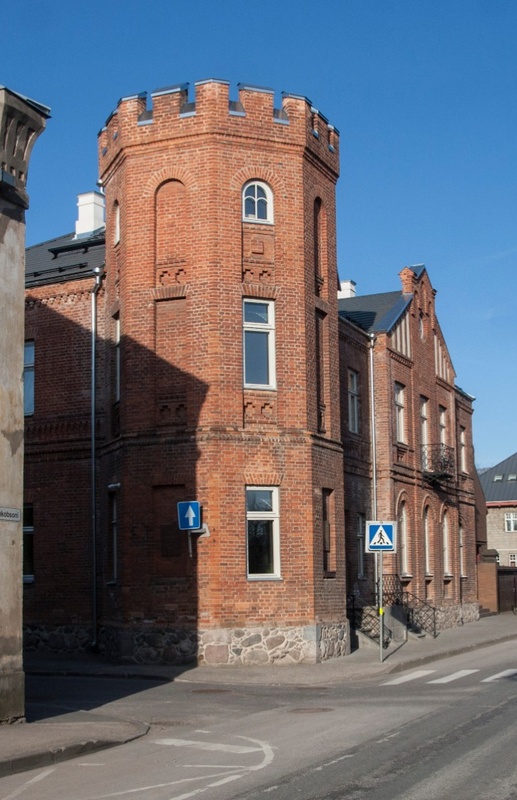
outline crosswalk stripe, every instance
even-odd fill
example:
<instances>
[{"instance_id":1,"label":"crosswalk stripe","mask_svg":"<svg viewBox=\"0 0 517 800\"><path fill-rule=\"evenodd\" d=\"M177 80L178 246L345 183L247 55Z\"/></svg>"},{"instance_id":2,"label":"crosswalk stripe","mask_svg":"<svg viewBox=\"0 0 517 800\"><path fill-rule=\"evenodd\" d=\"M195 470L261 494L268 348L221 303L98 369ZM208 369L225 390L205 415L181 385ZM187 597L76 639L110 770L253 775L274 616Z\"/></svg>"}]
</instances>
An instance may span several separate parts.
<instances>
[{"instance_id":1,"label":"crosswalk stripe","mask_svg":"<svg viewBox=\"0 0 517 800\"><path fill-rule=\"evenodd\" d=\"M380 684L385 686L392 685L397 685L417 679L433 673L436 670L418 670L407 674L400 677L384 683Z\"/></svg>"},{"instance_id":2,"label":"crosswalk stripe","mask_svg":"<svg viewBox=\"0 0 517 800\"><path fill-rule=\"evenodd\" d=\"M495 681L501 678L510 677L517 674L517 669L508 669L501 672L484 679L480 682L490 682Z\"/></svg>"},{"instance_id":3,"label":"crosswalk stripe","mask_svg":"<svg viewBox=\"0 0 517 800\"><path fill-rule=\"evenodd\" d=\"M432 680L426 683L433 684L444 684L452 682L461 678L480 671L477 669L471 669L469 670L461 670L441 678Z\"/></svg>"}]
</instances>

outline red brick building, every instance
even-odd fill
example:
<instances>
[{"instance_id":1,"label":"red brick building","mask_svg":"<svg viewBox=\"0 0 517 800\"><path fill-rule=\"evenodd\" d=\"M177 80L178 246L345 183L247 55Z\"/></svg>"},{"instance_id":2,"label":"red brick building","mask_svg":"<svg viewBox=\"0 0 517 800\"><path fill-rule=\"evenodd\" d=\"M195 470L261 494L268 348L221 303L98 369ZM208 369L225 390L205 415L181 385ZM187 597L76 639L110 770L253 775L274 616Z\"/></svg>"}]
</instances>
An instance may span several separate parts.
<instances>
[{"instance_id":1,"label":"red brick building","mask_svg":"<svg viewBox=\"0 0 517 800\"><path fill-rule=\"evenodd\" d=\"M472 399L455 385L451 361L435 315L434 292L424 268L402 270L402 292L338 299L335 192L339 168L339 140L337 132L306 98L285 94L276 110L272 90L240 85L238 101L231 101L227 82L213 80L197 83L193 100L183 84L145 95L123 98L99 135L100 191L80 196L76 231L27 250L26 339L25 617L27 646L71 650L94 646L113 656L141 661L228 663L288 663L320 660L347 653L350 645L346 592L369 603L376 581L373 557L364 553L367 519L399 520L399 551L383 563L393 602L410 597L432 608L438 627L476 618L476 555Z\"/></svg>"},{"instance_id":2,"label":"red brick building","mask_svg":"<svg viewBox=\"0 0 517 800\"><path fill-rule=\"evenodd\" d=\"M26 537L33 537L33 563L25 566L25 612L28 646L80 649L90 643L124 659L237 663L314 661L345 653L349 644L346 611L343 475L339 389L335 190L339 167L339 140L334 127L302 97L284 94L281 109L274 109L272 90L240 85L238 101L231 101L226 81L197 82L192 102L184 85L153 92L151 109L142 95L122 99L99 135L100 182L106 203L106 230L100 219L101 195L81 196L77 232L28 250L26 338L31 344L34 406L26 410ZM202 509L202 533L179 530L177 503L198 500Z\"/></svg>"},{"instance_id":3,"label":"red brick building","mask_svg":"<svg viewBox=\"0 0 517 800\"><path fill-rule=\"evenodd\" d=\"M400 274L402 291L356 297L353 282L345 284L339 298L342 387L342 416L345 457L345 506L348 590L360 601L370 603L375 576L374 554L364 554L365 523L368 519L397 521L397 555L384 555L383 573L387 603L404 602L411 619L432 620L439 629L478 618L476 556L482 542L477 542L474 451L472 440L472 397L456 386L453 366L435 312L435 293L424 266L405 267ZM374 448L370 445L375 430Z\"/></svg>"}]
</instances>

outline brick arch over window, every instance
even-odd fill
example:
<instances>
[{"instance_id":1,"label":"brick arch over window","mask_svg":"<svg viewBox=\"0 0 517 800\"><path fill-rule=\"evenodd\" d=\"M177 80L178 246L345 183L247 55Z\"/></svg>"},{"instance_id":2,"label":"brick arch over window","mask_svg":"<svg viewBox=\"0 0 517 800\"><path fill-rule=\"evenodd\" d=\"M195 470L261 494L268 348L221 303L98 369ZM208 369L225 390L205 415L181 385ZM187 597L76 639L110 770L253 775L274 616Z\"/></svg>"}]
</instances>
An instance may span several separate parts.
<instances>
[{"instance_id":1,"label":"brick arch over window","mask_svg":"<svg viewBox=\"0 0 517 800\"><path fill-rule=\"evenodd\" d=\"M156 267L171 270L171 281L177 273L186 273L188 258L191 246L190 237L190 202L189 193L183 182L176 180L167 180L158 187L155 194L154 212L155 222L155 257Z\"/></svg>"},{"instance_id":2,"label":"brick arch over window","mask_svg":"<svg viewBox=\"0 0 517 800\"><path fill-rule=\"evenodd\" d=\"M267 182L256 179L252 179L244 184L242 191L242 218L244 222L263 223L273 224L274 220L274 204L273 191Z\"/></svg>"},{"instance_id":3,"label":"brick arch over window","mask_svg":"<svg viewBox=\"0 0 517 800\"><path fill-rule=\"evenodd\" d=\"M282 179L270 168L266 168L259 166L248 165L240 169L230 178L229 185L231 191L234 195L236 204L242 205L242 189L248 183L253 181L262 182L269 186L273 194L275 205L275 215L282 201L286 194L286 188Z\"/></svg>"}]
</instances>

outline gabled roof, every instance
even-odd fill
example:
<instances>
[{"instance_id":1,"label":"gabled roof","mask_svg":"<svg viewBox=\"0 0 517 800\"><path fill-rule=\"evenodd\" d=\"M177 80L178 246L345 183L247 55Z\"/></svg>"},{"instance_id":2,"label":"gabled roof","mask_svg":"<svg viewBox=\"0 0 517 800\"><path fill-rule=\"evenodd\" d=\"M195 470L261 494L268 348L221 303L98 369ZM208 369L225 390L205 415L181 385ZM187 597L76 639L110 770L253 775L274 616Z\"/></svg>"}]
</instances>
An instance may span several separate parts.
<instances>
[{"instance_id":1,"label":"gabled roof","mask_svg":"<svg viewBox=\"0 0 517 800\"><path fill-rule=\"evenodd\" d=\"M30 247L26 249L26 288L35 286L66 281L91 276L93 269L104 265L105 251L105 229L101 228L87 236L77 238L74 233L67 234Z\"/></svg>"},{"instance_id":2,"label":"gabled roof","mask_svg":"<svg viewBox=\"0 0 517 800\"><path fill-rule=\"evenodd\" d=\"M367 332L388 332L401 316L411 302L412 296L398 291L385 293L343 298L338 299L338 308L340 317L347 319Z\"/></svg>"},{"instance_id":3,"label":"gabled roof","mask_svg":"<svg viewBox=\"0 0 517 800\"><path fill-rule=\"evenodd\" d=\"M517 453L513 453L515 454L479 475L480 482L482 486L486 499L487 503L508 502L517 502Z\"/></svg>"}]
</instances>

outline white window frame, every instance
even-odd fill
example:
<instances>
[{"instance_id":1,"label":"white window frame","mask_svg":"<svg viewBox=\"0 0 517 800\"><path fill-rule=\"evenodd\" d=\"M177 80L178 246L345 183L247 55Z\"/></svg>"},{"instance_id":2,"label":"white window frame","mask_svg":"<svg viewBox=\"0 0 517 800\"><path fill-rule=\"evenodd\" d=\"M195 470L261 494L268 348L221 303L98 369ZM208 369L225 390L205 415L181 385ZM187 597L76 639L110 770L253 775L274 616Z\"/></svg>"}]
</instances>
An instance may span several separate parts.
<instances>
[{"instance_id":1,"label":"white window frame","mask_svg":"<svg viewBox=\"0 0 517 800\"><path fill-rule=\"evenodd\" d=\"M357 565L357 579L364 579L365 575L365 548L366 526L366 515L363 513L357 513L357 550L358 554Z\"/></svg>"},{"instance_id":2,"label":"white window frame","mask_svg":"<svg viewBox=\"0 0 517 800\"><path fill-rule=\"evenodd\" d=\"M440 444L445 445L447 444L447 408L440 405L439 408L439 438Z\"/></svg>"},{"instance_id":3,"label":"white window frame","mask_svg":"<svg viewBox=\"0 0 517 800\"><path fill-rule=\"evenodd\" d=\"M259 180L251 180L244 185L242 191L242 220L246 222L271 225L274 221L273 198L273 192L268 184ZM254 205L254 213L246 212L247 201L251 201ZM258 217L258 208L265 208L265 217Z\"/></svg>"},{"instance_id":4,"label":"white window frame","mask_svg":"<svg viewBox=\"0 0 517 800\"><path fill-rule=\"evenodd\" d=\"M460 427L460 471L465 474L469 473L468 472L467 463L467 452L466 431L465 427Z\"/></svg>"},{"instance_id":5,"label":"white window frame","mask_svg":"<svg viewBox=\"0 0 517 800\"><path fill-rule=\"evenodd\" d=\"M402 443L406 443L405 418L405 386L398 382L394 382L395 419L396 441Z\"/></svg>"},{"instance_id":6,"label":"white window frame","mask_svg":"<svg viewBox=\"0 0 517 800\"><path fill-rule=\"evenodd\" d=\"M399 542L400 562L401 576L404 577L410 576L409 563L408 540L408 532L407 513L406 502L402 501L399 506L398 521L398 532Z\"/></svg>"},{"instance_id":7,"label":"white window frame","mask_svg":"<svg viewBox=\"0 0 517 800\"><path fill-rule=\"evenodd\" d=\"M114 357L115 361L114 390L114 402L119 402L121 397L121 329L120 314L118 313L113 317L114 327Z\"/></svg>"},{"instance_id":8,"label":"white window frame","mask_svg":"<svg viewBox=\"0 0 517 800\"><path fill-rule=\"evenodd\" d=\"M23 376L24 398L24 416L33 416L35 408L35 344L34 340L27 340L24 344L24 363Z\"/></svg>"},{"instance_id":9,"label":"white window frame","mask_svg":"<svg viewBox=\"0 0 517 800\"><path fill-rule=\"evenodd\" d=\"M113 244L116 245L120 242L121 229L120 220L120 205L118 201L115 201L114 206L114 216L113 239Z\"/></svg>"},{"instance_id":10,"label":"white window frame","mask_svg":"<svg viewBox=\"0 0 517 800\"><path fill-rule=\"evenodd\" d=\"M424 548L424 560L425 576L432 576L431 554L430 529L430 509L427 504L424 509L423 520Z\"/></svg>"},{"instance_id":11,"label":"white window frame","mask_svg":"<svg viewBox=\"0 0 517 800\"><path fill-rule=\"evenodd\" d=\"M512 511L508 512L505 512L505 532L510 533L517 532L517 511Z\"/></svg>"},{"instance_id":12,"label":"white window frame","mask_svg":"<svg viewBox=\"0 0 517 800\"><path fill-rule=\"evenodd\" d=\"M359 374L356 370L348 369L348 428L351 433L359 433Z\"/></svg>"},{"instance_id":13,"label":"white window frame","mask_svg":"<svg viewBox=\"0 0 517 800\"><path fill-rule=\"evenodd\" d=\"M459 548L460 564L460 577L464 578L467 577L465 566L465 561L464 538L464 534L463 525L460 523L458 531Z\"/></svg>"},{"instance_id":14,"label":"white window frame","mask_svg":"<svg viewBox=\"0 0 517 800\"><path fill-rule=\"evenodd\" d=\"M509 553L508 558L508 565L511 567L516 567L517 565L517 554L515 553Z\"/></svg>"},{"instance_id":15,"label":"white window frame","mask_svg":"<svg viewBox=\"0 0 517 800\"><path fill-rule=\"evenodd\" d=\"M243 373L244 387L276 390L275 344L275 303L271 300L248 298L243 298ZM246 346L247 334L261 333L267 337L267 364L268 380L264 383L255 383L247 381ZM246 308L253 305L264 305L268 307L267 322L246 321Z\"/></svg>"},{"instance_id":16,"label":"white window frame","mask_svg":"<svg viewBox=\"0 0 517 800\"><path fill-rule=\"evenodd\" d=\"M29 536L32 538L32 573L23 573L23 583L34 583L34 525L33 518L34 510L32 504L24 504L23 527L23 542L24 547ZM30 508L31 510L32 524L27 524L27 518L26 509Z\"/></svg>"},{"instance_id":17,"label":"white window frame","mask_svg":"<svg viewBox=\"0 0 517 800\"><path fill-rule=\"evenodd\" d=\"M279 498L279 491L278 487L272 486L251 486L246 486L245 493L246 519L246 565L247 577L249 581L264 580L271 580L280 579L281 575L280 568L280 521ZM271 524L271 546L272 570L266 573L260 572L250 572L250 550L248 524L251 522L259 522L263 521ZM248 505L249 493L257 491L270 493L270 509L262 510L249 510Z\"/></svg>"},{"instance_id":18,"label":"white window frame","mask_svg":"<svg viewBox=\"0 0 517 800\"><path fill-rule=\"evenodd\" d=\"M451 577L450 548L450 534L449 515L447 511L443 513L442 524L442 538L443 560L443 571L444 577Z\"/></svg>"}]
</instances>

